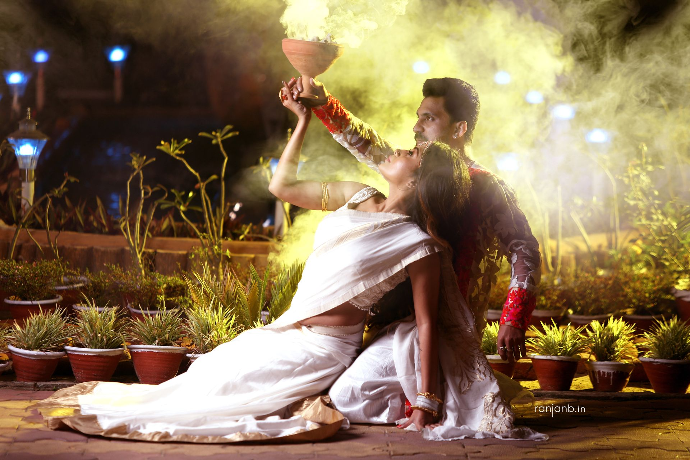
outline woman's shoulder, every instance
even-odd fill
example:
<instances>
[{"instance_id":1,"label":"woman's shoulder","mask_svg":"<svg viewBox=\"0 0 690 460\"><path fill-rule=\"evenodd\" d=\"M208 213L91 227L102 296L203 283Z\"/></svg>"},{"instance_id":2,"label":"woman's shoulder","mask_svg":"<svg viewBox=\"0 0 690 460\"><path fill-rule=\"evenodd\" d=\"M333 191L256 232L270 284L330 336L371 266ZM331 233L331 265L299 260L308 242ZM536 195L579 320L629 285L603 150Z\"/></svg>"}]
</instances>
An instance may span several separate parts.
<instances>
[{"instance_id":1,"label":"woman's shoulder","mask_svg":"<svg viewBox=\"0 0 690 460\"><path fill-rule=\"evenodd\" d=\"M378 195L383 195L379 190L374 187L363 184L359 184L363 186L358 190L354 191L351 196L346 203L346 205L356 205L365 201L373 196Z\"/></svg>"}]
</instances>

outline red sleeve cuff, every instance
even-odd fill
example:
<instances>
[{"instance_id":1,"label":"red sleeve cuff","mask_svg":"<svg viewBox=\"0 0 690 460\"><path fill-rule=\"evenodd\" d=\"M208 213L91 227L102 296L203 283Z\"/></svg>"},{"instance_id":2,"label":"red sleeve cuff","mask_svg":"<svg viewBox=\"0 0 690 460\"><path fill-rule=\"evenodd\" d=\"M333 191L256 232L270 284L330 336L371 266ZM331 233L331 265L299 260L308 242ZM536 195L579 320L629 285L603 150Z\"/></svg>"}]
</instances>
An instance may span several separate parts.
<instances>
[{"instance_id":1,"label":"red sleeve cuff","mask_svg":"<svg viewBox=\"0 0 690 460\"><path fill-rule=\"evenodd\" d=\"M342 133L350 123L350 118L349 113L336 98L329 94L328 95L327 101L324 105L312 108L314 114L328 129L331 134Z\"/></svg>"},{"instance_id":2,"label":"red sleeve cuff","mask_svg":"<svg viewBox=\"0 0 690 460\"><path fill-rule=\"evenodd\" d=\"M514 288L509 291L507 299L504 305L503 311L499 325L508 324L523 330L528 329L532 313L536 305L536 295L522 288Z\"/></svg>"}]
</instances>

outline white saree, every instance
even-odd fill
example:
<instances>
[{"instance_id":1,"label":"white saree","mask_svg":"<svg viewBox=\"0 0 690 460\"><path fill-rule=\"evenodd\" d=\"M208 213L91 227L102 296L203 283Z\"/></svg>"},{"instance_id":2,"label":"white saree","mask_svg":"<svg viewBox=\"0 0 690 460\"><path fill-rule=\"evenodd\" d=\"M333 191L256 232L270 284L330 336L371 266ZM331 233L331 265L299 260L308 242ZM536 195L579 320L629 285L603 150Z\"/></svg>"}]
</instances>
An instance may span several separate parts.
<instances>
[{"instance_id":1,"label":"white saree","mask_svg":"<svg viewBox=\"0 0 690 460\"><path fill-rule=\"evenodd\" d=\"M327 406L327 397L319 397L353 361L362 343L363 324L352 327L340 328L299 325L300 321L327 311L350 300L369 298L374 301L394 285L390 281L409 264L439 250L431 238L402 214L368 213L350 209L347 205L323 219L315 236L314 251L305 264L303 276L289 310L273 323L262 328L249 330L198 359L187 372L159 385L130 385L108 382L89 382L62 390L37 405L51 429L65 425L85 433L119 438L154 441L211 442L218 443L277 438L314 441L332 435L343 423L343 415ZM351 198L350 204L360 203L377 192L367 187Z\"/></svg>"}]
</instances>

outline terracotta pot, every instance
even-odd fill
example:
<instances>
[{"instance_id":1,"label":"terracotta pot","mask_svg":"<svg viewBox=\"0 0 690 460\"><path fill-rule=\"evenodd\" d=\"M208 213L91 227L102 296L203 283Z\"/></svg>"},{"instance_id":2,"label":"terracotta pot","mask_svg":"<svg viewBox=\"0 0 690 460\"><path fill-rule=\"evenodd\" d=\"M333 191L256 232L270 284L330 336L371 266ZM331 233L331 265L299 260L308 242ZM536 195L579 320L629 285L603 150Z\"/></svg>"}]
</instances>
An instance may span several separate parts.
<instances>
[{"instance_id":1,"label":"terracotta pot","mask_svg":"<svg viewBox=\"0 0 690 460\"><path fill-rule=\"evenodd\" d=\"M124 353L124 348L108 349L94 349L65 346L65 347L73 373L77 382L98 381L110 381L119 362Z\"/></svg>"},{"instance_id":2,"label":"terracotta pot","mask_svg":"<svg viewBox=\"0 0 690 460\"><path fill-rule=\"evenodd\" d=\"M74 279L71 279L67 277L63 277L63 285L56 286L55 291L64 299L58 304L68 311L71 306L82 301L81 292L80 290L87 284L88 280L85 276L81 276Z\"/></svg>"},{"instance_id":3,"label":"terracotta pot","mask_svg":"<svg viewBox=\"0 0 690 460\"><path fill-rule=\"evenodd\" d=\"M180 369L179 372L181 373L186 372L198 357L202 356L202 354L193 353L189 353L187 354L186 354L181 363Z\"/></svg>"},{"instance_id":4,"label":"terracotta pot","mask_svg":"<svg viewBox=\"0 0 690 460\"><path fill-rule=\"evenodd\" d=\"M341 45L303 40L287 39L283 39L282 44L283 51L289 61L293 66L301 75L304 90L299 99L305 106L312 107L324 104L326 101L320 99L311 90L310 78L314 78L319 75L327 71L330 67L343 53L344 49Z\"/></svg>"},{"instance_id":5,"label":"terracotta pot","mask_svg":"<svg viewBox=\"0 0 690 460\"><path fill-rule=\"evenodd\" d=\"M576 371L578 363L581 358L577 357L555 356L547 356L531 355L532 362L541 389L548 391L565 391L569 390Z\"/></svg>"},{"instance_id":6,"label":"terracotta pot","mask_svg":"<svg viewBox=\"0 0 690 460\"><path fill-rule=\"evenodd\" d=\"M38 314L41 310L45 312L51 312L57 309L58 305L62 300L62 297L58 295L56 298L36 301L28 301L4 299L4 302L10 306L11 315L19 325L23 325L25 320L29 318L32 314Z\"/></svg>"},{"instance_id":7,"label":"terracotta pot","mask_svg":"<svg viewBox=\"0 0 690 460\"><path fill-rule=\"evenodd\" d=\"M607 361L586 361L585 364L588 372L589 378L595 391L610 392L615 392L622 391L628 383L631 374L635 366L631 363L627 363Z\"/></svg>"},{"instance_id":8,"label":"terracotta pot","mask_svg":"<svg viewBox=\"0 0 690 460\"><path fill-rule=\"evenodd\" d=\"M657 320L660 321L668 316L661 314L656 315L623 315L622 319L636 327L635 328L636 332L640 334L650 330Z\"/></svg>"},{"instance_id":9,"label":"terracotta pot","mask_svg":"<svg viewBox=\"0 0 690 460\"><path fill-rule=\"evenodd\" d=\"M8 348L12 355L12 359L17 381L34 382L45 382L50 380L56 368L61 357L65 356L65 352L44 352L20 349L9 345Z\"/></svg>"},{"instance_id":10,"label":"terracotta pot","mask_svg":"<svg viewBox=\"0 0 690 460\"><path fill-rule=\"evenodd\" d=\"M487 360L494 371L498 371L511 378L513 377L516 365L516 361L506 361L501 358L500 355L486 355Z\"/></svg>"},{"instance_id":11,"label":"terracotta pot","mask_svg":"<svg viewBox=\"0 0 690 460\"><path fill-rule=\"evenodd\" d=\"M634 368L630 376L629 382L648 382L649 380L647 376L642 363L638 361L634 363Z\"/></svg>"},{"instance_id":12,"label":"terracotta pot","mask_svg":"<svg viewBox=\"0 0 690 460\"><path fill-rule=\"evenodd\" d=\"M187 347L143 345L130 345L129 349L137 376L142 384L158 384L173 378L177 373L180 367L182 360L187 352Z\"/></svg>"},{"instance_id":13,"label":"terracotta pot","mask_svg":"<svg viewBox=\"0 0 690 460\"><path fill-rule=\"evenodd\" d=\"M557 325L564 315L564 311L546 310L539 310L535 309L532 313L529 325L531 326L535 326L538 330L543 331L543 324L551 325L553 320Z\"/></svg>"},{"instance_id":14,"label":"terracotta pot","mask_svg":"<svg viewBox=\"0 0 690 460\"><path fill-rule=\"evenodd\" d=\"M685 322L690 323L690 290L680 290L674 289L674 294L676 298L676 303L678 315L681 321Z\"/></svg>"},{"instance_id":15,"label":"terracotta pot","mask_svg":"<svg viewBox=\"0 0 690 460\"><path fill-rule=\"evenodd\" d=\"M0 374L1 374L6 371L11 369L12 365L12 361L8 360L9 361L0 361Z\"/></svg>"},{"instance_id":16,"label":"terracotta pot","mask_svg":"<svg viewBox=\"0 0 690 460\"><path fill-rule=\"evenodd\" d=\"M163 310L142 310L136 309L132 307L128 303L127 308L130 315L133 319L142 320L146 316L154 316L160 313ZM179 310L176 308L174 309L169 309L166 311L172 312L176 312Z\"/></svg>"},{"instance_id":17,"label":"terracotta pot","mask_svg":"<svg viewBox=\"0 0 690 460\"><path fill-rule=\"evenodd\" d=\"M669 360L646 358L640 358L650 382L653 388L656 393L664 393L685 394L690 384L690 360Z\"/></svg>"},{"instance_id":18,"label":"terracotta pot","mask_svg":"<svg viewBox=\"0 0 690 460\"><path fill-rule=\"evenodd\" d=\"M486 316L487 324L490 324L496 322L500 320L502 314L502 310L494 309L488 309L487 312Z\"/></svg>"},{"instance_id":19,"label":"terracotta pot","mask_svg":"<svg viewBox=\"0 0 690 460\"><path fill-rule=\"evenodd\" d=\"M568 314L568 320L572 325L576 327L585 326L591 323L592 321L597 320L601 322L607 321L611 314L594 315L582 315Z\"/></svg>"}]
</instances>

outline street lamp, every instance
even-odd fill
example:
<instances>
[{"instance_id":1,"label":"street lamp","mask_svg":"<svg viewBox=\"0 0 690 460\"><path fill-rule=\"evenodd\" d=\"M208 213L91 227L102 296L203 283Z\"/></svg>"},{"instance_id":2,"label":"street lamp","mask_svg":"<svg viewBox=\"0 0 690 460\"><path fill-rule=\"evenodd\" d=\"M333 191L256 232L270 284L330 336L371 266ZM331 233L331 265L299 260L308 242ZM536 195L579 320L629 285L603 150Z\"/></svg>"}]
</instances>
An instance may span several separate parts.
<instances>
[{"instance_id":1,"label":"street lamp","mask_svg":"<svg viewBox=\"0 0 690 460\"><path fill-rule=\"evenodd\" d=\"M48 51L41 49L42 50L37 50L33 57L33 61L37 64L38 72L37 71L36 90L36 109L40 112L44 106L45 98L44 75L44 67L46 62L48 62L50 56Z\"/></svg>"},{"instance_id":2,"label":"street lamp","mask_svg":"<svg viewBox=\"0 0 690 460\"><path fill-rule=\"evenodd\" d=\"M109 47L105 49L106 56L113 66L114 72L114 100L117 104L121 102L123 95L122 72L122 67L129 53L129 46L115 46L113 47Z\"/></svg>"},{"instance_id":3,"label":"street lamp","mask_svg":"<svg viewBox=\"0 0 690 460\"><path fill-rule=\"evenodd\" d=\"M20 170L20 177L22 181L22 208L33 205L33 200L35 180L35 171L38 158L49 137L36 129L37 122L31 119L31 109L27 107L27 117L19 122L19 129L8 136L8 140L14 147Z\"/></svg>"},{"instance_id":4,"label":"street lamp","mask_svg":"<svg viewBox=\"0 0 690 460\"><path fill-rule=\"evenodd\" d=\"M12 110L13 115L19 115L20 110L19 99L24 94L30 75L30 74L15 70L11 70L3 72L6 82L10 89L13 97Z\"/></svg>"}]
</instances>

